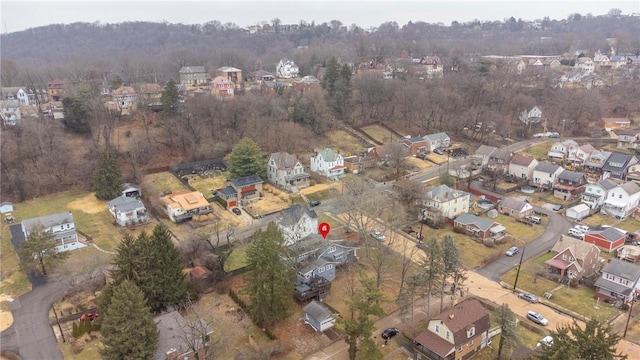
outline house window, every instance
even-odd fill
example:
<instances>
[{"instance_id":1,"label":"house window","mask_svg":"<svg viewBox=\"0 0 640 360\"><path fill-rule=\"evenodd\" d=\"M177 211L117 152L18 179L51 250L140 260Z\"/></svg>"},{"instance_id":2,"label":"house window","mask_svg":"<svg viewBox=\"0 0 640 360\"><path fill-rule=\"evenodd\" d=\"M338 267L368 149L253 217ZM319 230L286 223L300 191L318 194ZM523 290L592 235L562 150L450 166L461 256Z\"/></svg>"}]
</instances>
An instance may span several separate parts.
<instances>
[{"instance_id":1,"label":"house window","mask_svg":"<svg viewBox=\"0 0 640 360\"><path fill-rule=\"evenodd\" d=\"M439 328L440 330L439 325L435 325L435 332L438 333L439 333Z\"/></svg>"},{"instance_id":2,"label":"house window","mask_svg":"<svg viewBox=\"0 0 640 360\"><path fill-rule=\"evenodd\" d=\"M319 272L324 272L325 270L325 266L321 266L323 267L320 267Z\"/></svg>"},{"instance_id":3,"label":"house window","mask_svg":"<svg viewBox=\"0 0 640 360\"><path fill-rule=\"evenodd\" d=\"M474 336L475 334L475 327L471 327L471 328L467 330L467 337L470 338Z\"/></svg>"},{"instance_id":4,"label":"house window","mask_svg":"<svg viewBox=\"0 0 640 360\"><path fill-rule=\"evenodd\" d=\"M445 337L448 341L450 338L450 333L448 330L445 335Z\"/></svg>"},{"instance_id":5,"label":"house window","mask_svg":"<svg viewBox=\"0 0 640 360\"><path fill-rule=\"evenodd\" d=\"M472 339L469 343L469 346L472 346L474 342Z\"/></svg>"},{"instance_id":6,"label":"house window","mask_svg":"<svg viewBox=\"0 0 640 360\"><path fill-rule=\"evenodd\" d=\"M328 251L329 253L337 251L336 250L336 246L331 246Z\"/></svg>"},{"instance_id":7,"label":"house window","mask_svg":"<svg viewBox=\"0 0 640 360\"><path fill-rule=\"evenodd\" d=\"M563 254L562 256L562 260L565 261L567 260L566 254Z\"/></svg>"},{"instance_id":8,"label":"house window","mask_svg":"<svg viewBox=\"0 0 640 360\"><path fill-rule=\"evenodd\" d=\"M332 268L332 264L328 264L326 268L327 268L327 270L333 269Z\"/></svg>"},{"instance_id":9,"label":"house window","mask_svg":"<svg viewBox=\"0 0 640 360\"><path fill-rule=\"evenodd\" d=\"M461 345L460 345L456 347L457 351L460 352L461 352L463 348L462 347Z\"/></svg>"}]
</instances>

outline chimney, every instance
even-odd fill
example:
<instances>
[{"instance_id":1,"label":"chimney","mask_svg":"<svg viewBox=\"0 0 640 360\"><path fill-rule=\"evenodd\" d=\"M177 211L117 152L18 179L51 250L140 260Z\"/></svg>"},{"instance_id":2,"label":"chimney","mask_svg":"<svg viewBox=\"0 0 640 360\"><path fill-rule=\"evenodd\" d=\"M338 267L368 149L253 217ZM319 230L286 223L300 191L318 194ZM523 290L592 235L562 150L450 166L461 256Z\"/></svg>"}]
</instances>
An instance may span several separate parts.
<instances>
[{"instance_id":1,"label":"chimney","mask_svg":"<svg viewBox=\"0 0 640 360\"><path fill-rule=\"evenodd\" d=\"M452 313L448 316L450 320L453 320L455 316L455 315L456 314Z\"/></svg>"},{"instance_id":2,"label":"chimney","mask_svg":"<svg viewBox=\"0 0 640 360\"><path fill-rule=\"evenodd\" d=\"M172 348L170 350L166 352L166 360L177 360L178 358L178 353L176 349Z\"/></svg>"}]
</instances>

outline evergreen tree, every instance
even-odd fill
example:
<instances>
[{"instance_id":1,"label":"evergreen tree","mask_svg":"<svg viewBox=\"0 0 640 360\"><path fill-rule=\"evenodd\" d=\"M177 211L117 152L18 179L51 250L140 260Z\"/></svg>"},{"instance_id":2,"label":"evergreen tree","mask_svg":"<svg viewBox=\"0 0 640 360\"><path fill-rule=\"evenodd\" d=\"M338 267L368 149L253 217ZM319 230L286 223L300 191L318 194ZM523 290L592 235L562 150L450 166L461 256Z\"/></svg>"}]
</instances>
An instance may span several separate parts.
<instances>
[{"instance_id":1,"label":"evergreen tree","mask_svg":"<svg viewBox=\"0 0 640 360\"><path fill-rule=\"evenodd\" d=\"M98 165L95 176L94 184L96 191L96 198L103 200L111 200L121 195L122 177L117 162L117 155L111 149L100 153Z\"/></svg>"},{"instance_id":2,"label":"evergreen tree","mask_svg":"<svg viewBox=\"0 0 640 360\"><path fill-rule=\"evenodd\" d=\"M430 319L431 309L431 297L434 286L441 278L443 272L442 251L440 244L436 238L432 238L427 244L427 247L425 251L425 255L422 259L419 265L420 267L419 271L421 272L422 286L425 291L425 295L427 298L427 309L426 311L428 320Z\"/></svg>"},{"instance_id":3,"label":"evergreen tree","mask_svg":"<svg viewBox=\"0 0 640 360\"><path fill-rule=\"evenodd\" d=\"M242 138L233 148L228 160L230 175L234 178L258 174L262 179L266 179L266 161L263 156L261 150L253 140L249 138Z\"/></svg>"},{"instance_id":4,"label":"evergreen tree","mask_svg":"<svg viewBox=\"0 0 640 360\"><path fill-rule=\"evenodd\" d=\"M89 133L90 129L88 119L89 115L83 104L82 99L71 97L67 97L62 100L64 118L63 123L67 128L76 133Z\"/></svg>"},{"instance_id":5,"label":"evergreen tree","mask_svg":"<svg viewBox=\"0 0 640 360\"><path fill-rule=\"evenodd\" d=\"M462 283L466 278L464 274L464 270L458 249L453 239L450 235L446 235L443 239L441 248L442 264L442 285L440 289L440 312L442 312L444 305L444 294L446 290L447 281L450 277L452 280L452 298L455 294L455 291Z\"/></svg>"},{"instance_id":6,"label":"evergreen tree","mask_svg":"<svg viewBox=\"0 0 640 360\"><path fill-rule=\"evenodd\" d=\"M20 246L18 252L22 269L26 271L39 270L45 277L51 271L63 263L69 255L69 252L58 252L56 247L60 244L55 240L52 232L46 230L42 224L36 224L31 230L27 238Z\"/></svg>"},{"instance_id":7,"label":"evergreen tree","mask_svg":"<svg viewBox=\"0 0 640 360\"><path fill-rule=\"evenodd\" d=\"M381 291L376 285L374 280L361 275L360 279L360 286L356 285L353 278L348 290L349 294L345 301L348 306L348 313L343 316L338 318L335 326L346 333L345 340L349 346L348 352L350 360L355 360L357 354L360 349L358 345L367 352L366 359L381 359L380 353L373 351L367 342L373 332L375 323L370 315L378 316L383 314L383 310L379 304L380 302L385 300Z\"/></svg>"},{"instance_id":8,"label":"evergreen tree","mask_svg":"<svg viewBox=\"0 0 640 360\"><path fill-rule=\"evenodd\" d=\"M152 359L158 340L158 333L149 308L145 302L144 293L133 283L126 280L113 289L113 293L110 301L111 305L103 315L101 328L103 348L100 352L103 359L109 360L132 359Z\"/></svg>"},{"instance_id":9,"label":"evergreen tree","mask_svg":"<svg viewBox=\"0 0 640 360\"><path fill-rule=\"evenodd\" d=\"M335 94L336 84L339 79L340 75L340 66L338 62L334 56L327 61L326 70L324 75L322 85L325 90L332 100Z\"/></svg>"},{"instance_id":10,"label":"evergreen tree","mask_svg":"<svg viewBox=\"0 0 640 360\"><path fill-rule=\"evenodd\" d=\"M247 283L245 290L249 295L251 304L249 310L257 324L272 323L285 318L289 316L292 306L292 300L295 278L295 273L292 264L286 263L287 253L284 244L284 237L274 222L270 222L265 232L259 230L253 235L253 239L247 251L247 261L249 269L249 276L244 277Z\"/></svg>"},{"instance_id":11,"label":"evergreen tree","mask_svg":"<svg viewBox=\"0 0 640 360\"><path fill-rule=\"evenodd\" d=\"M597 320L591 319L582 327L575 322L570 325L562 325L550 333L554 340L552 345L543 347L542 353L538 355L538 359L545 360L567 359L578 360L611 360L615 359L626 360L627 356L617 352L616 346L621 339L620 335L614 332L611 325L598 322Z\"/></svg>"},{"instance_id":12,"label":"evergreen tree","mask_svg":"<svg viewBox=\"0 0 640 360\"><path fill-rule=\"evenodd\" d=\"M115 90L119 88L124 85L124 81L123 80L119 74L115 74L112 78L109 84L109 88L112 90Z\"/></svg>"},{"instance_id":13,"label":"evergreen tree","mask_svg":"<svg viewBox=\"0 0 640 360\"><path fill-rule=\"evenodd\" d=\"M504 304L496 309L496 320L501 329L500 339L497 356L498 360L502 359L502 352L504 348L509 349L515 347L518 342L517 332L516 317L507 304Z\"/></svg>"},{"instance_id":14,"label":"evergreen tree","mask_svg":"<svg viewBox=\"0 0 640 360\"><path fill-rule=\"evenodd\" d=\"M175 117L178 113L179 101L179 94L178 89L176 83L171 79L167 84L161 95L162 113L165 118L171 117Z\"/></svg>"}]
</instances>

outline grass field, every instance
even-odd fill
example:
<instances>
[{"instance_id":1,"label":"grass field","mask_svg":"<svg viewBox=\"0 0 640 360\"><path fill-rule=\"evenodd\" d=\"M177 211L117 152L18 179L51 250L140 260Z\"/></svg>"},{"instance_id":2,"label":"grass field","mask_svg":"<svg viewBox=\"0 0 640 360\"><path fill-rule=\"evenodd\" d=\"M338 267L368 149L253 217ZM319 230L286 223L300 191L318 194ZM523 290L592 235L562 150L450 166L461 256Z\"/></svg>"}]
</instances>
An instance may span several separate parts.
<instances>
[{"instance_id":1,"label":"grass field","mask_svg":"<svg viewBox=\"0 0 640 360\"><path fill-rule=\"evenodd\" d=\"M377 141L384 144L389 142L397 138L397 136L389 131L389 130L381 126L377 125L369 125L360 129L368 135Z\"/></svg>"},{"instance_id":2,"label":"grass field","mask_svg":"<svg viewBox=\"0 0 640 360\"><path fill-rule=\"evenodd\" d=\"M160 172L162 173L150 174L145 176L142 183L143 188L149 191L153 193L145 195L156 197L161 193L167 191L176 192L180 191L189 190L185 185L170 172Z\"/></svg>"},{"instance_id":3,"label":"grass field","mask_svg":"<svg viewBox=\"0 0 640 360\"><path fill-rule=\"evenodd\" d=\"M439 155L435 153L430 153L426 155L426 159L438 165L446 163L448 160L449 159L447 155Z\"/></svg>"},{"instance_id":4,"label":"grass field","mask_svg":"<svg viewBox=\"0 0 640 360\"><path fill-rule=\"evenodd\" d=\"M552 143L548 142L543 142L524 149L518 152L519 153L524 155L528 155L535 158L535 159L540 160L547 159L547 152L551 149Z\"/></svg>"},{"instance_id":5,"label":"grass field","mask_svg":"<svg viewBox=\"0 0 640 360\"><path fill-rule=\"evenodd\" d=\"M0 272L2 276L2 281L0 281L0 294L16 297L30 291L31 289L31 284L25 274L19 268L19 260L11 241L11 234L8 225L3 223L1 226L0 253L0 261L1 265Z\"/></svg>"},{"instance_id":6,"label":"grass field","mask_svg":"<svg viewBox=\"0 0 640 360\"><path fill-rule=\"evenodd\" d=\"M427 169L433 166L434 165L428 162L411 156L410 156L406 158L406 160L410 167L412 167L418 170L422 170Z\"/></svg>"},{"instance_id":7,"label":"grass field","mask_svg":"<svg viewBox=\"0 0 640 360\"><path fill-rule=\"evenodd\" d=\"M332 131L326 134L329 142L326 146L334 149L335 150L340 150L344 156L349 156L357 154L360 154L366 150L366 147L362 145L358 139L346 132L341 130Z\"/></svg>"},{"instance_id":8,"label":"grass field","mask_svg":"<svg viewBox=\"0 0 640 360\"><path fill-rule=\"evenodd\" d=\"M189 179L189 185L193 187L198 191L202 193L206 197L204 198L209 198L213 196L212 191L216 189L222 188L225 186L225 182L229 175L226 171L218 174L214 177L207 178L203 178L197 175L190 175L184 176Z\"/></svg>"}]
</instances>

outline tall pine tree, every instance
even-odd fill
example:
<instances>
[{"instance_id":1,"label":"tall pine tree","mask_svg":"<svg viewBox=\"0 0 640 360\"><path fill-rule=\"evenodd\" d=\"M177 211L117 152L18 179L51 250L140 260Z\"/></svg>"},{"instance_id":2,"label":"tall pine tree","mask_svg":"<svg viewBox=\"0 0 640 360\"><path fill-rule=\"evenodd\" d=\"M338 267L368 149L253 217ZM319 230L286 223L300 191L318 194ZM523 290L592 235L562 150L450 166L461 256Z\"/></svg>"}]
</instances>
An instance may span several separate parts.
<instances>
[{"instance_id":1,"label":"tall pine tree","mask_svg":"<svg viewBox=\"0 0 640 360\"><path fill-rule=\"evenodd\" d=\"M57 252L58 242L54 240L54 236L51 231L45 230L43 224L38 224L31 229L26 240L20 246L18 253L21 261L20 265L25 271L37 270L46 276L51 270L63 263L69 255L69 252Z\"/></svg>"},{"instance_id":2,"label":"tall pine tree","mask_svg":"<svg viewBox=\"0 0 640 360\"><path fill-rule=\"evenodd\" d=\"M249 295L251 303L250 310L254 320L259 324L276 322L289 316L292 308L292 300L295 278L293 266L285 261L287 257L286 249L284 245L284 237L274 222L270 222L265 232L259 230L253 235L253 239L247 251L247 261L249 268L249 275L245 277L247 284L245 290Z\"/></svg>"},{"instance_id":3,"label":"tall pine tree","mask_svg":"<svg viewBox=\"0 0 640 360\"><path fill-rule=\"evenodd\" d=\"M112 295L110 300L111 304L103 315L101 326L102 342L104 346L100 353L103 359L109 360L132 359L149 359L153 357L159 337L150 309L146 304L144 295L140 289L132 282L126 280L113 289Z\"/></svg>"},{"instance_id":4,"label":"tall pine tree","mask_svg":"<svg viewBox=\"0 0 640 360\"><path fill-rule=\"evenodd\" d=\"M171 79L167 84L161 95L162 113L163 117L167 118L171 117L175 117L178 113L179 99L179 94L178 89L176 83Z\"/></svg>"},{"instance_id":5,"label":"tall pine tree","mask_svg":"<svg viewBox=\"0 0 640 360\"><path fill-rule=\"evenodd\" d=\"M117 155L111 149L100 153L97 170L95 176L94 184L96 191L96 198L103 200L111 200L121 195L122 177L117 162Z\"/></svg>"},{"instance_id":6,"label":"tall pine tree","mask_svg":"<svg viewBox=\"0 0 640 360\"><path fill-rule=\"evenodd\" d=\"M233 178L255 175L259 175L262 179L266 179L266 162L258 145L251 138L242 138L233 148L228 160L229 170Z\"/></svg>"}]
</instances>

